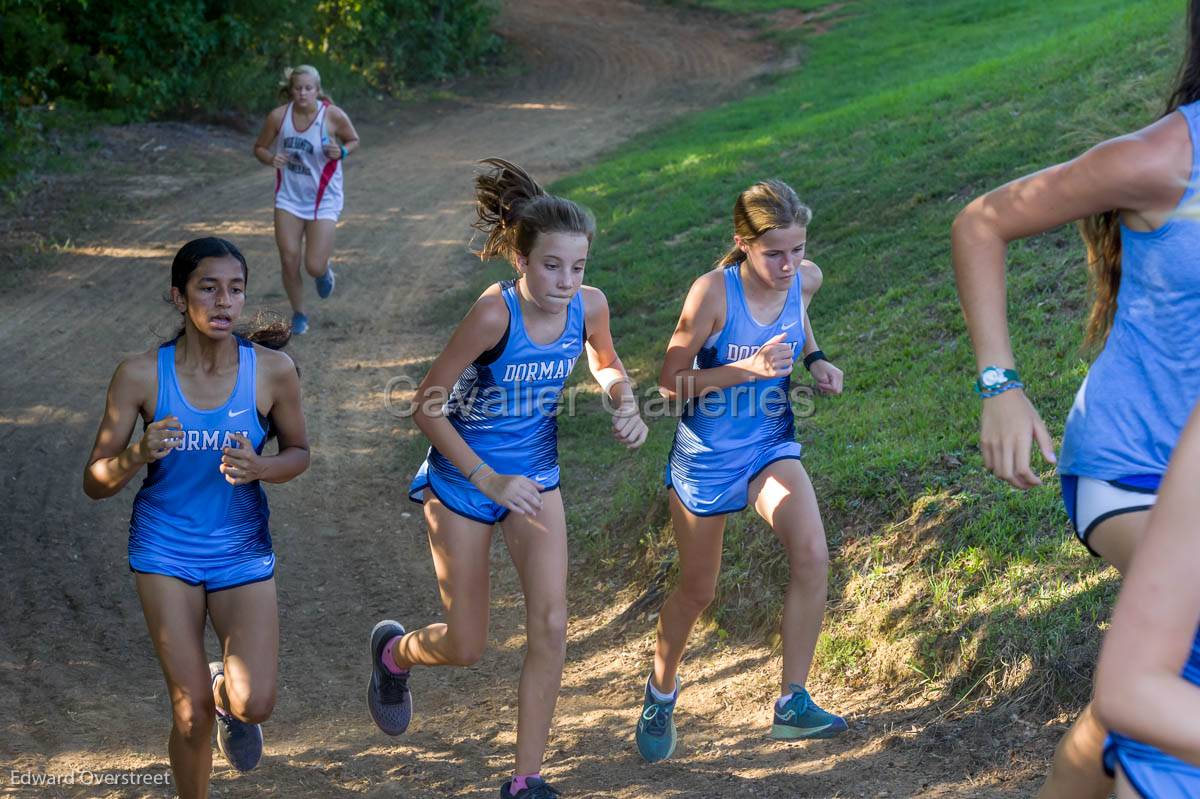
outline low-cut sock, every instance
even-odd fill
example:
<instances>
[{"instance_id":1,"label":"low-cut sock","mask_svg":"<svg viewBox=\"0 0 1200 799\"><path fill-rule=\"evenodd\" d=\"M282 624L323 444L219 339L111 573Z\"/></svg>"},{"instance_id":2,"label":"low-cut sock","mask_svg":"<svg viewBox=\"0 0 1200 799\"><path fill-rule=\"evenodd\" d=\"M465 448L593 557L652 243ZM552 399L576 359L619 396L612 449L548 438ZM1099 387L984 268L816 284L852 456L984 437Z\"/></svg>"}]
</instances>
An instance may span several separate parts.
<instances>
[{"instance_id":1,"label":"low-cut sock","mask_svg":"<svg viewBox=\"0 0 1200 799\"><path fill-rule=\"evenodd\" d=\"M648 689L653 699L657 702L663 703L676 701L678 696L678 689L669 694L664 694L657 689L653 682L653 674L648 679Z\"/></svg>"},{"instance_id":2,"label":"low-cut sock","mask_svg":"<svg viewBox=\"0 0 1200 799\"><path fill-rule=\"evenodd\" d=\"M780 710L784 709L789 701L798 693L804 690L803 686L799 686L793 685L788 687L799 688L799 691L790 691L782 695L776 702L776 708Z\"/></svg>"},{"instance_id":3,"label":"low-cut sock","mask_svg":"<svg viewBox=\"0 0 1200 799\"><path fill-rule=\"evenodd\" d=\"M381 657L382 664L387 671L394 675L401 675L409 673L409 669L402 669L395 665L395 661L393 655L393 650L399 643L404 636L395 636L386 643L383 649Z\"/></svg>"},{"instance_id":4,"label":"low-cut sock","mask_svg":"<svg viewBox=\"0 0 1200 799\"><path fill-rule=\"evenodd\" d=\"M540 771L535 773L523 775L514 774L510 784L510 792L514 797L521 791L528 789L529 786L528 781L532 779L541 779Z\"/></svg>"}]
</instances>

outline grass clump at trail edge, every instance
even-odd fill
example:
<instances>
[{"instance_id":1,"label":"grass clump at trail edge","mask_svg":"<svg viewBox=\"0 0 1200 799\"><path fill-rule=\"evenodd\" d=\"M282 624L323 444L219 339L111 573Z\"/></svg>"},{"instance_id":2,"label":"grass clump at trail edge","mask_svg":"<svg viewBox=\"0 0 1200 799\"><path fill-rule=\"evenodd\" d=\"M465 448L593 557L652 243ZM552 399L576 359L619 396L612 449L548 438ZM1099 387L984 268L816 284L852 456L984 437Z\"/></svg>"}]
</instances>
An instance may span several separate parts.
<instances>
[{"instance_id":1,"label":"grass clump at trail edge","mask_svg":"<svg viewBox=\"0 0 1200 799\"><path fill-rule=\"evenodd\" d=\"M609 294L617 346L643 391L653 385L686 289L724 251L731 229L730 208L739 189L770 175L786 179L814 210L808 249L826 277L811 314L820 345L847 374L844 396L816 399L814 413L798 427L829 535L833 559L830 605L815 667L821 679L891 684L917 679L931 694L1076 703L1085 698L1101 629L1116 589L1115 579L1070 538L1052 468L1043 468L1044 487L1021 494L986 474L977 449L979 401L970 390L975 366L954 291L949 258L949 224L967 200L990 187L1073 155L1102 138L1152 122L1169 89L1181 51L1183 4L1158 0L1129 5L1119 0L890 2L861 0L841 8L842 19L831 31L805 39L805 62L796 72L749 90L745 98L638 138L602 163L553 187L593 208L600 227L588 279ZM606 574L633 562L628 574L645 581L673 551L661 475L676 421L652 419L649 443L636 455L594 444L609 427L590 391L581 417L562 425L564 478L576 554ZM1013 246L1010 251L1010 315L1017 360L1031 398L1057 437L1087 364L1080 351L1087 299L1082 247L1073 229L1064 228ZM765 525L750 512L730 519L714 622L724 634L773 636L787 574L785 556Z\"/></svg>"}]
</instances>

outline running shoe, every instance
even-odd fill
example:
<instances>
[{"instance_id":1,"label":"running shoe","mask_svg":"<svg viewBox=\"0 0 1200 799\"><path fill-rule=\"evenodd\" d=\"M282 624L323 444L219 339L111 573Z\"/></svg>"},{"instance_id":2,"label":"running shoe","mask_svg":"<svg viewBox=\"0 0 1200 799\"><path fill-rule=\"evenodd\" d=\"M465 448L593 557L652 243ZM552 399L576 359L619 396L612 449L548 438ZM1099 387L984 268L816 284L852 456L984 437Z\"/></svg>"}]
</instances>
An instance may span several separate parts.
<instances>
[{"instance_id":1,"label":"running shoe","mask_svg":"<svg viewBox=\"0 0 1200 799\"><path fill-rule=\"evenodd\" d=\"M408 671L398 674L393 673L383 665L382 658L385 645L393 638L405 634L405 628L394 620L384 620L374 626L370 640L370 650L372 670L367 692L367 702L372 719L381 730L390 735L400 735L408 728L412 714L412 701L408 683L409 675Z\"/></svg>"},{"instance_id":2,"label":"running shoe","mask_svg":"<svg viewBox=\"0 0 1200 799\"><path fill-rule=\"evenodd\" d=\"M298 312L294 312L291 325L293 335L302 335L308 332L309 325L308 319L305 314Z\"/></svg>"},{"instance_id":3,"label":"running shoe","mask_svg":"<svg viewBox=\"0 0 1200 799\"><path fill-rule=\"evenodd\" d=\"M774 721L771 732L773 738L786 740L795 739L821 739L835 737L848 729L847 723L843 718L828 712L817 706L805 688L792 683L789 687L792 697L781 707L777 701L774 705Z\"/></svg>"},{"instance_id":4,"label":"running shoe","mask_svg":"<svg viewBox=\"0 0 1200 799\"><path fill-rule=\"evenodd\" d=\"M643 709L636 728L635 739L639 752L647 762L653 763L670 758L675 749L677 741L676 725L672 719L681 684L680 679L676 676L674 698L665 702L657 700L651 692L648 679L646 688Z\"/></svg>"},{"instance_id":5,"label":"running shoe","mask_svg":"<svg viewBox=\"0 0 1200 799\"><path fill-rule=\"evenodd\" d=\"M331 266L327 266L325 274L315 279L316 290L320 298L327 298L334 290L336 277L334 271Z\"/></svg>"},{"instance_id":6,"label":"running shoe","mask_svg":"<svg viewBox=\"0 0 1200 799\"><path fill-rule=\"evenodd\" d=\"M500 793L501 799L556 799L561 796L560 792L552 786L540 778L535 778L528 779L526 788L516 792L515 794L511 792L511 780L505 782L501 787Z\"/></svg>"},{"instance_id":7,"label":"running shoe","mask_svg":"<svg viewBox=\"0 0 1200 799\"><path fill-rule=\"evenodd\" d=\"M243 722L219 707L216 718L218 749L232 767L239 772L247 772L255 768L261 757L263 749L263 738L261 725ZM209 662L211 684L215 687L216 679L224 674L222 662Z\"/></svg>"}]
</instances>

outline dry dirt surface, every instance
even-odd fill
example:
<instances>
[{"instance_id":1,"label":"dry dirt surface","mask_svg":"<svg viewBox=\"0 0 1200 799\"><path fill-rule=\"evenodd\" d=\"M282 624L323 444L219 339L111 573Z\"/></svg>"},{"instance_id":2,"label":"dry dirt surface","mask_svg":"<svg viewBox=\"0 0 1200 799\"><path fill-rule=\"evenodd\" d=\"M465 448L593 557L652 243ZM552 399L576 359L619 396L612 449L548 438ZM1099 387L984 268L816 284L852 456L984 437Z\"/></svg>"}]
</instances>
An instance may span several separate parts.
<instances>
[{"instance_id":1,"label":"dry dirt surface","mask_svg":"<svg viewBox=\"0 0 1200 799\"><path fill-rule=\"evenodd\" d=\"M365 709L366 641L373 622L388 615L417 626L437 619L439 605L422 523L403 493L414 469L412 424L389 414L382 398L389 377L421 373L466 305L443 315L438 298L460 292L478 266L467 250L473 161L492 154L511 158L545 181L577 168L640 130L741 93L754 76L778 66L780 56L722 18L622 0L525 0L506 4L499 26L528 68L501 85L473 85L461 98L400 109L360 124L363 148L347 162L347 204L336 247L337 292L323 303L310 291L311 333L289 345L301 367L314 461L309 472L289 485L270 487L281 611L281 691L275 714L265 726L267 752L256 772L240 776L215 757L213 796L489 797L513 766L516 680L523 647L521 599L502 544L495 548L494 612L489 653L472 669L419 670L413 677L417 714L409 734L392 740L375 729ZM169 788L79 784L86 780L167 775L168 702L126 564L125 539L133 487L106 502L92 503L80 491L80 477L112 370L120 358L155 345L176 322L163 302L170 256L186 239L214 233L238 242L251 263L250 297L272 308L284 309L272 236L271 173L250 158L250 137L231 149L227 133L210 154L230 163L208 184L152 180L131 189L131 214L96 222L57 250L48 267L0 286L0 427L4 580L0 594L0 795L171 796ZM1019 796L1045 764L1053 730L1016 720L1006 728L933 717L921 700L815 689L825 704L851 716L851 732L839 741L780 745L765 738L779 662L765 647L723 647L699 634L678 716L683 740L672 762L649 767L638 758L631 736L652 646L652 621L620 625L615 617L637 590L603 583L573 586L568 665L544 773L570 797ZM21 782L75 774L76 784L37 789ZM603 287L603 263L590 280ZM605 500L571 494L566 502Z\"/></svg>"}]
</instances>

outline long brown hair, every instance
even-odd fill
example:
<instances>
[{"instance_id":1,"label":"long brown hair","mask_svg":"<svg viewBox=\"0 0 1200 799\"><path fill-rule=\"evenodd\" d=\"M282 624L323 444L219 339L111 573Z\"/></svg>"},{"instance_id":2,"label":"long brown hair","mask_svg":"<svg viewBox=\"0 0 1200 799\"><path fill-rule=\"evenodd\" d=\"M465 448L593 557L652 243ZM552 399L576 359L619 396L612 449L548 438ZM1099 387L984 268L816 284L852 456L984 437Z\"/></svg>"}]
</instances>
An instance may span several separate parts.
<instances>
[{"instance_id":1,"label":"long brown hair","mask_svg":"<svg viewBox=\"0 0 1200 799\"><path fill-rule=\"evenodd\" d=\"M756 183L739 193L733 208L734 233L745 243L749 243L771 230L785 228L795 225L806 227L812 219L811 209L801 202L793 189L782 180L769 179ZM739 262L746 257L736 242L715 265L721 267Z\"/></svg>"},{"instance_id":2,"label":"long brown hair","mask_svg":"<svg viewBox=\"0 0 1200 799\"><path fill-rule=\"evenodd\" d=\"M479 162L490 168L475 179L477 220L471 226L488 236L478 254L481 259L503 257L516 267L518 257L528 257L539 235L549 233L570 233L584 235L590 244L595 234L595 221L589 211L571 200L546 193L538 183L519 166L500 158L488 158Z\"/></svg>"},{"instance_id":3,"label":"long brown hair","mask_svg":"<svg viewBox=\"0 0 1200 799\"><path fill-rule=\"evenodd\" d=\"M1114 320L1121 277L1121 261L1120 212L1114 209L1081 220L1078 225L1087 253L1089 286L1093 301L1086 324L1085 347L1094 352L1103 347ZM1185 55L1178 70L1175 86L1168 99L1162 115L1166 116L1182 106L1200 99L1200 0L1190 0L1186 23L1187 41Z\"/></svg>"}]
</instances>

